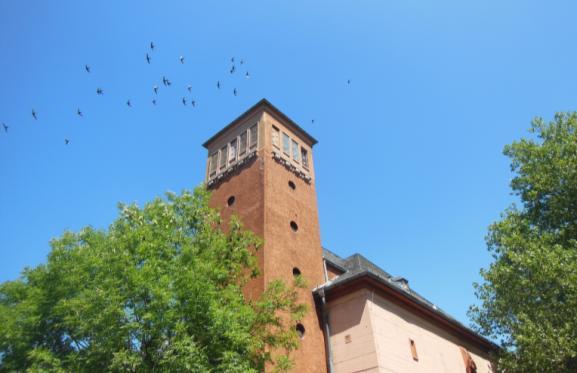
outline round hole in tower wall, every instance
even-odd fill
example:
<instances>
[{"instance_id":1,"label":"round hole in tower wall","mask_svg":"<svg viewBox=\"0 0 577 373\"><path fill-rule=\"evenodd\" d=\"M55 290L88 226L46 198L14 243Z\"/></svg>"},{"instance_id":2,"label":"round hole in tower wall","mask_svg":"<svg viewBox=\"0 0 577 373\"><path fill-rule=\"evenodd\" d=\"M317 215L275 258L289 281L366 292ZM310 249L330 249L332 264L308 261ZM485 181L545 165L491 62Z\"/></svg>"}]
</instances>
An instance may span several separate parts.
<instances>
[{"instance_id":1,"label":"round hole in tower wall","mask_svg":"<svg viewBox=\"0 0 577 373\"><path fill-rule=\"evenodd\" d=\"M293 190L297 189L296 188L296 186L294 182L292 181L288 181L288 186Z\"/></svg>"},{"instance_id":2,"label":"round hole in tower wall","mask_svg":"<svg viewBox=\"0 0 577 373\"><path fill-rule=\"evenodd\" d=\"M296 222L292 221L290 222L290 226L293 232L297 232L298 230L298 226Z\"/></svg>"},{"instance_id":3,"label":"round hole in tower wall","mask_svg":"<svg viewBox=\"0 0 577 373\"><path fill-rule=\"evenodd\" d=\"M295 327L296 332L300 339L304 339L305 331L305 330L304 326L300 323L298 323Z\"/></svg>"},{"instance_id":4,"label":"round hole in tower wall","mask_svg":"<svg viewBox=\"0 0 577 373\"><path fill-rule=\"evenodd\" d=\"M230 206L234 205L235 201L235 196L230 196L227 201L227 204L230 208Z\"/></svg>"},{"instance_id":5,"label":"round hole in tower wall","mask_svg":"<svg viewBox=\"0 0 577 373\"><path fill-rule=\"evenodd\" d=\"M292 271L294 277L300 276L301 274L301 272L299 268L298 267L294 267Z\"/></svg>"}]
</instances>

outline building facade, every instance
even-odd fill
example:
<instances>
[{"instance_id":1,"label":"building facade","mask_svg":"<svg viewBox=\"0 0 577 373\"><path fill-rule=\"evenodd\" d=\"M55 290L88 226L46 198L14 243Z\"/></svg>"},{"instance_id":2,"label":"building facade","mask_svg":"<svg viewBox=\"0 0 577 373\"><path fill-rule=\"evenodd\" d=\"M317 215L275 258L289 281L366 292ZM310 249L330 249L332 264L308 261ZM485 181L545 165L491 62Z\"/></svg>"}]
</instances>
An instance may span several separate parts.
<instances>
[{"instance_id":1,"label":"building facade","mask_svg":"<svg viewBox=\"0 0 577 373\"><path fill-rule=\"evenodd\" d=\"M301 336L301 345L293 355L297 372L492 372L488 354L497 348L489 341L474 333L409 288L407 280L393 277L358 254L344 259L321 247L315 184L313 148L317 141L293 121L264 98L203 144L208 151L206 171L206 185L212 191L211 206L219 210L226 221L233 214L238 216L245 227L264 239L264 244L257 254L262 276L249 283L245 291L248 297L257 297L272 279L281 279L290 283L297 274L303 276L312 287L301 291L301 301L308 304L309 312L295 327Z\"/></svg>"}]
</instances>

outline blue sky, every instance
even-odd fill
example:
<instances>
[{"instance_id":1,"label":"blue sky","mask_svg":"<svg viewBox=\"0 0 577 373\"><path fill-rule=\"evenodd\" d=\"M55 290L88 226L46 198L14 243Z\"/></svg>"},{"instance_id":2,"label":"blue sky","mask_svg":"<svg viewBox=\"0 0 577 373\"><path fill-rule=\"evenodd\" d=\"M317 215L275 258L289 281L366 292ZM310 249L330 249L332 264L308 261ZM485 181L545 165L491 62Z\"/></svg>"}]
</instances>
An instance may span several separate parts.
<instances>
[{"instance_id":1,"label":"blue sky","mask_svg":"<svg viewBox=\"0 0 577 373\"><path fill-rule=\"evenodd\" d=\"M322 241L324 246L343 256L359 252L394 275L406 276L413 288L466 324L466 310L475 300L471 283L479 280L478 270L491 262L484 241L487 228L514 199L509 190L509 161L501 154L504 145L525 135L533 116L551 118L556 111L576 110L577 87L577 4L573 1L492 0L478 1L215 1L205 2L183 1L89 1L0 0L0 121L9 126L8 134L0 131L0 281L15 279L23 268L45 262L51 238L86 225L104 228L115 218L117 201L143 203L168 190L178 191L198 185L203 181L206 152L200 144L261 98L267 98L320 141L314 150ZM158 106L151 105L154 84L159 85ZM181 105L182 96L198 101L196 107ZM230 75L230 57L237 57L237 71ZM165 89L161 81L163 74L174 83ZM151 54L151 65L146 64L145 53ZM84 72L84 64L91 65L91 74ZM102 97L95 94L97 86L104 90ZM149 41L154 41L157 47L149 52ZM38 120L32 119L31 110L38 112ZM78 107L85 115L81 118L75 114ZM124 104L130 98L133 108Z\"/></svg>"}]
</instances>

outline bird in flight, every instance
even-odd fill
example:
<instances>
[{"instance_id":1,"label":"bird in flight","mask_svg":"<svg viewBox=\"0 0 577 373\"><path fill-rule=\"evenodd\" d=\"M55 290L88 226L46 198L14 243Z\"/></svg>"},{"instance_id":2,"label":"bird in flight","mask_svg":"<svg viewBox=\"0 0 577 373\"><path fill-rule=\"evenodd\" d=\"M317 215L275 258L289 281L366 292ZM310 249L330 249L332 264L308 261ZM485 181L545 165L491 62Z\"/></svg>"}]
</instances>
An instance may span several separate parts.
<instances>
[{"instance_id":1,"label":"bird in flight","mask_svg":"<svg viewBox=\"0 0 577 373\"><path fill-rule=\"evenodd\" d=\"M351 84L351 80L349 80L351 79L347 80L347 84Z\"/></svg>"},{"instance_id":2,"label":"bird in flight","mask_svg":"<svg viewBox=\"0 0 577 373\"><path fill-rule=\"evenodd\" d=\"M190 93L192 88L192 87L193 86L189 85L188 84L187 89Z\"/></svg>"},{"instance_id":3,"label":"bird in flight","mask_svg":"<svg viewBox=\"0 0 577 373\"><path fill-rule=\"evenodd\" d=\"M158 86L156 85L154 85L153 88L154 93L157 94L158 90Z\"/></svg>"},{"instance_id":4,"label":"bird in flight","mask_svg":"<svg viewBox=\"0 0 577 373\"><path fill-rule=\"evenodd\" d=\"M234 88L233 92L234 96L237 96L238 93L236 88Z\"/></svg>"},{"instance_id":5,"label":"bird in flight","mask_svg":"<svg viewBox=\"0 0 577 373\"><path fill-rule=\"evenodd\" d=\"M156 106L156 99L153 99L152 102L153 105Z\"/></svg>"},{"instance_id":6,"label":"bird in flight","mask_svg":"<svg viewBox=\"0 0 577 373\"><path fill-rule=\"evenodd\" d=\"M126 105L130 107L132 107L131 101L129 100L127 100Z\"/></svg>"},{"instance_id":7,"label":"bird in flight","mask_svg":"<svg viewBox=\"0 0 577 373\"><path fill-rule=\"evenodd\" d=\"M184 57L182 56L180 56L179 59L182 65L184 62Z\"/></svg>"},{"instance_id":8,"label":"bird in flight","mask_svg":"<svg viewBox=\"0 0 577 373\"><path fill-rule=\"evenodd\" d=\"M96 95L101 95L103 94L103 90L101 88L97 88L96 93L98 94Z\"/></svg>"},{"instance_id":9,"label":"bird in flight","mask_svg":"<svg viewBox=\"0 0 577 373\"><path fill-rule=\"evenodd\" d=\"M90 73L91 69L89 65L86 64L85 67L86 72L89 73Z\"/></svg>"},{"instance_id":10,"label":"bird in flight","mask_svg":"<svg viewBox=\"0 0 577 373\"><path fill-rule=\"evenodd\" d=\"M31 113L34 119L37 120L37 112L36 114L35 110L31 110L33 111Z\"/></svg>"},{"instance_id":11,"label":"bird in flight","mask_svg":"<svg viewBox=\"0 0 577 373\"><path fill-rule=\"evenodd\" d=\"M250 78L250 75L248 71L247 71L245 75L245 78L248 79Z\"/></svg>"},{"instance_id":12,"label":"bird in flight","mask_svg":"<svg viewBox=\"0 0 577 373\"><path fill-rule=\"evenodd\" d=\"M83 113L82 112L78 107L77 111L77 115L81 117L83 117Z\"/></svg>"},{"instance_id":13,"label":"bird in flight","mask_svg":"<svg viewBox=\"0 0 577 373\"><path fill-rule=\"evenodd\" d=\"M234 64L231 68L230 72L232 75L235 71L235 67Z\"/></svg>"},{"instance_id":14,"label":"bird in flight","mask_svg":"<svg viewBox=\"0 0 577 373\"><path fill-rule=\"evenodd\" d=\"M221 86L220 81L217 81L217 89L220 89Z\"/></svg>"},{"instance_id":15,"label":"bird in flight","mask_svg":"<svg viewBox=\"0 0 577 373\"><path fill-rule=\"evenodd\" d=\"M2 124L3 128L6 133L8 132L9 126L8 126L3 122Z\"/></svg>"},{"instance_id":16,"label":"bird in flight","mask_svg":"<svg viewBox=\"0 0 577 373\"><path fill-rule=\"evenodd\" d=\"M150 49L153 50L154 50L155 46L155 45L151 40L150 45Z\"/></svg>"},{"instance_id":17,"label":"bird in flight","mask_svg":"<svg viewBox=\"0 0 577 373\"><path fill-rule=\"evenodd\" d=\"M163 83L166 87L167 86L171 85L171 83L164 75L163 78Z\"/></svg>"},{"instance_id":18,"label":"bird in flight","mask_svg":"<svg viewBox=\"0 0 577 373\"><path fill-rule=\"evenodd\" d=\"M67 145L70 143L69 139L65 138L64 141L66 146Z\"/></svg>"},{"instance_id":19,"label":"bird in flight","mask_svg":"<svg viewBox=\"0 0 577 373\"><path fill-rule=\"evenodd\" d=\"M313 125L315 123L315 119L312 119L311 122Z\"/></svg>"},{"instance_id":20,"label":"bird in flight","mask_svg":"<svg viewBox=\"0 0 577 373\"><path fill-rule=\"evenodd\" d=\"M182 101L183 105L186 105L186 98L184 97L183 96Z\"/></svg>"},{"instance_id":21,"label":"bird in flight","mask_svg":"<svg viewBox=\"0 0 577 373\"><path fill-rule=\"evenodd\" d=\"M191 103L192 106L195 107L196 107L196 101L194 100L192 100Z\"/></svg>"},{"instance_id":22,"label":"bird in flight","mask_svg":"<svg viewBox=\"0 0 577 373\"><path fill-rule=\"evenodd\" d=\"M149 54L147 52L146 55L146 60L149 65L151 60L151 59Z\"/></svg>"},{"instance_id":23,"label":"bird in flight","mask_svg":"<svg viewBox=\"0 0 577 373\"><path fill-rule=\"evenodd\" d=\"M233 56L231 59L231 63L234 63L235 62L235 58Z\"/></svg>"}]
</instances>

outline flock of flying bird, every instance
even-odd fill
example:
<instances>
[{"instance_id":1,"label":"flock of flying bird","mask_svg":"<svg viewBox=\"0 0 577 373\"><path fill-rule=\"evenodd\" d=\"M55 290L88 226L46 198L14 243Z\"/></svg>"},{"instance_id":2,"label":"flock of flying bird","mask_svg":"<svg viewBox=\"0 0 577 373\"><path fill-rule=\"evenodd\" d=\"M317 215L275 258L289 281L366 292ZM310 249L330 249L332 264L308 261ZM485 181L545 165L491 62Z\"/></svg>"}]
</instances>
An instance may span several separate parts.
<instances>
[{"instance_id":1,"label":"flock of flying bird","mask_svg":"<svg viewBox=\"0 0 577 373\"><path fill-rule=\"evenodd\" d=\"M156 46L153 41L149 45L150 50L145 54L145 59L148 64L151 64L152 59L151 55ZM187 98L183 96L181 101L183 105L188 105L189 101L192 107L196 107L197 103L194 99L187 100ZM154 97L151 102L155 107L157 104L156 95L158 95L159 88L157 84L153 86ZM237 62L233 56L230 61L232 65L229 71L230 74L234 74L237 69L235 63ZM162 84L166 87L172 86L172 82L164 75L162 78ZM35 109L31 109L31 114L34 120L38 120L38 114ZM96 87L96 95L104 95L104 90L100 87ZM6 123L2 122L2 128L6 134L10 127ZM87 64L84 67L86 73L91 74L91 66ZM84 116L83 112L78 107L76 113L80 117ZM222 86L221 82L219 79L216 83L216 88L220 90ZM235 87L232 92L234 96L238 96L239 91ZM185 58L180 55L179 60L181 64L185 64ZM127 107L133 107L132 103L129 98L126 102ZM188 84L187 88L188 93L192 93L192 86ZM250 79L250 75L247 70L244 75L246 79ZM69 139L65 137L64 144L67 145L71 142ZM239 64L244 66L244 59L240 59Z\"/></svg>"},{"instance_id":2,"label":"flock of flying bird","mask_svg":"<svg viewBox=\"0 0 577 373\"><path fill-rule=\"evenodd\" d=\"M149 47L150 50L145 54L145 59L148 64L151 64L152 58L151 56L156 46L154 42L150 42ZM196 100L192 99L187 100L187 98L183 96L181 100L182 104L186 106L190 102L191 107L196 107L197 104ZM235 74L237 69L236 65L236 61L233 56L230 61L232 65L229 71L230 74ZM155 107L157 104L156 98L159 88L157 84L153 86L154 97L151 102ZM164 75L162 78L162 84L166 87L172 86L172 82ZM34 120L38 120L38 113L32 108L31 114ZM9 127L6 123L2 122L2 128L6 134L8 133ZM97 95L103 95L104 91L101 87L97 87L96 92ZM87 64L84 67L86 73L91 74L91 66ZM216 83L216 87L219 91L222 87L221 81L219 79ZM76 113L80 117L84 116L83 112L78 107ZM179 60L181 64L185 64L185 58L180 55ZM129 98L126 102L127 107L133 107L132 103ZM238 96L238 89L235 87L232 92L234 96ZM250 78L250 73L246 70L244 75L246 79ZM192 93L192 86L188 84L187 89L189 93ZM65 137L64 144L67 145L71 142L69 139ZM238 61L241 66L245 64L245 60L241 59ZM347 79L347 84L351 85L351 80ZM314 124L315 120L311 118L311 123Z\"/></svg>"}]
</instances>

